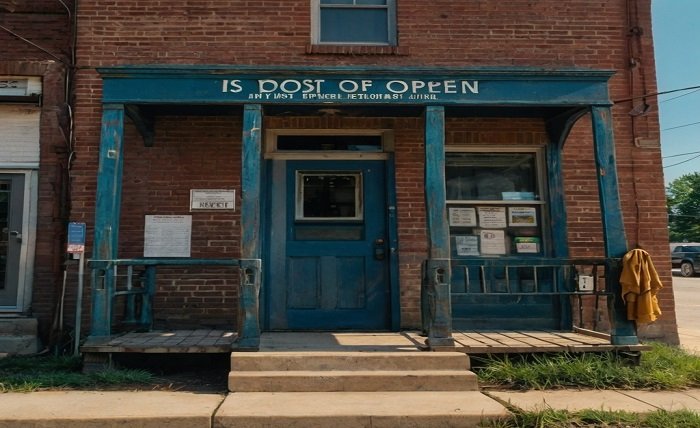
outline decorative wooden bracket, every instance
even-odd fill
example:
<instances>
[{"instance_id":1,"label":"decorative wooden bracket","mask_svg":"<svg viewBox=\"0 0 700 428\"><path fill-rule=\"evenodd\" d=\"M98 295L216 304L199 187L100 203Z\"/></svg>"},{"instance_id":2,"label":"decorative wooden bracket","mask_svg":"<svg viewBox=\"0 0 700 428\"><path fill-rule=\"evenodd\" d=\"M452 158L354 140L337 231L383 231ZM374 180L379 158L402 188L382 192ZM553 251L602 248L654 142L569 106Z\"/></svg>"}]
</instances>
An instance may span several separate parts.
<instances>
[{"instance_id":1,"label":"decorative wooden bracket","mask_svg":"<svg viewBox=\"0 0 700 428\"><path fill-rule=\"evenodd\" d=\"M125 113L133 123L139 132L143 139L145 147L151 147L154 145L155 131L155 118L153 115L147 114L140 108L136 105L125 105Z\"/></svg>"}]
</instances>

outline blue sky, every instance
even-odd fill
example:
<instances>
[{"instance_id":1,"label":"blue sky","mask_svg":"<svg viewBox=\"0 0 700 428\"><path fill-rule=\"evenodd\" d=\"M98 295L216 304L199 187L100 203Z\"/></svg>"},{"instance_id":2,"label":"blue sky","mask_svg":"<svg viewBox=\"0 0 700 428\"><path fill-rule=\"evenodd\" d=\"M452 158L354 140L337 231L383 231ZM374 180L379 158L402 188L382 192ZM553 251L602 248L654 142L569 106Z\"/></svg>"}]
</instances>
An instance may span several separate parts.
<instances>
[{"instance_id":1,"label":"blue sky","mask_svg":"<svg viewBox=\"0 0 700 428\"><path fill-rule=\"evenodd\" d=\"M660 92L700 85L700 0L652 0L652 13L658 88ZM665 179L666 184L684 174L700 171L700 153L678 156L685 153L700 152L700 123L693 124L700 121L700 90L691 90L659 96L661 135L661 141Z\"/></svg>"}]
</instances>

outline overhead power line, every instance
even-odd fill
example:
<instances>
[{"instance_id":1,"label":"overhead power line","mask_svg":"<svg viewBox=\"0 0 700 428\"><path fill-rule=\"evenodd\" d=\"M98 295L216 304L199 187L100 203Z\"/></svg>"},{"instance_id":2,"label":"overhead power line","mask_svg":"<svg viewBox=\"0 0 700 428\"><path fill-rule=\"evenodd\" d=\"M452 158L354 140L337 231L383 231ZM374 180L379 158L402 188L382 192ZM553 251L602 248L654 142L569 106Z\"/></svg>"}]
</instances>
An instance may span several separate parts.
<instances>
[{"instance_id":1,"label":"overhead power line","mask_svg":"<svg viewBox=\"0 0 700 428\"><path fill-rule=\"evenodd\" d=\"M700 85L693 86L677 89L646 94L635 96L617 100L613 100L614 105L615 104L630 101L638 99L648 98L649 97L671 93L696 89L700 89Z\"/></svg>"},{"instance_id":2,"label":"overhead power line","mask_svg":"<svg viewBox=\"0 0 700 428\"><path fill-rule=\"evenodd\" d=\"M665 131L677 129L687 127L696 125L700 124L700 121L696 122L695 122L687 124L681 125L663 129L660 131Z\"/></svg>"},{"instance_id":3,"label":"overhead power line","mask_svg":"<svg viewBox=\"0 0 700 428\"><path fill-rule=\"evenodd\" d=\"M662 159L677 157L691 155L700 153L700 151L696 151L694 152L690 152L678 154L666 156L662 157Z\"/></svg>"},{"instance_id":4,"label":"overhead power line","mask_svg":"<svg viewBox=\"0 0 700 428\"><path fill-rule=\"evenodd\" d=\"M668 168L682 164L689 162L695 159L700 158L700 154L697 155L691 158L674 164L665 166L662 168Z\"/></svg>"},{"instance_id":5,"label":"overhead power line","mask_svg":"<svg viewBox=\"0 0 700 428\"><path fill-rule=\"evenodd\" d=\"M663 103L687 96L697 92L700 91L700 88L693 90L692 91L685 94L679 95L668 99L662 100L658 103Z\"/></svg>"}]
</instances>

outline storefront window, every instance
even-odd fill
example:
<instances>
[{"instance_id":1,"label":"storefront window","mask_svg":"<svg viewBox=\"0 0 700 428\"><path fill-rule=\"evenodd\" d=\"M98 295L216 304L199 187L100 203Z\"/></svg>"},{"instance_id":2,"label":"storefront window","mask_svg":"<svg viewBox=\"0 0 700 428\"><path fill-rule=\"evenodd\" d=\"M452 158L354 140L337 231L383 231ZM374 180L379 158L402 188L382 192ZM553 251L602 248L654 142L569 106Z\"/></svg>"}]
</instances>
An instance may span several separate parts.
<instances>
[{"instance_id":1,"label":"storefront window","mask_svg":"<svg viewBox=\"0 0 700 428\"><path fill-rule=\"evenodd\" d=\"M546 203L542 195L540 151L506 152L481 152L451 151L446 153L445 171L447 204L453 256L521 256L544 255L547 245L543 227Z\"/></svg>"}]
</instances>

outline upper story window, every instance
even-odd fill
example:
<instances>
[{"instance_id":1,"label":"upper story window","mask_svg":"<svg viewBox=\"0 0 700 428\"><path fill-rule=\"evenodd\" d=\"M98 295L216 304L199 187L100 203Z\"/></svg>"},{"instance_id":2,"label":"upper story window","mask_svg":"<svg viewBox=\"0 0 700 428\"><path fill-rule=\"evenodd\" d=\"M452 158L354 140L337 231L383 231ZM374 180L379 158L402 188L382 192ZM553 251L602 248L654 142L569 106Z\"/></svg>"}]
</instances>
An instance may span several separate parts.
<instances>
[{"instance_id":1,"label":"upper story window","mask_svg":"<svg viewBox=\"0 0 700 428\"><path fill-rule=\"evenodd\" d=\"M350 44L373 45L396 45L396 0L312 0L312 11L313 17L312 40L313 44Z\"/></svg>"}]
</instances>

